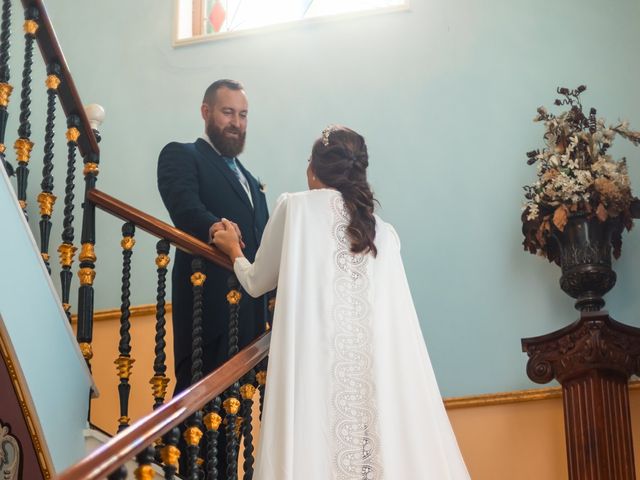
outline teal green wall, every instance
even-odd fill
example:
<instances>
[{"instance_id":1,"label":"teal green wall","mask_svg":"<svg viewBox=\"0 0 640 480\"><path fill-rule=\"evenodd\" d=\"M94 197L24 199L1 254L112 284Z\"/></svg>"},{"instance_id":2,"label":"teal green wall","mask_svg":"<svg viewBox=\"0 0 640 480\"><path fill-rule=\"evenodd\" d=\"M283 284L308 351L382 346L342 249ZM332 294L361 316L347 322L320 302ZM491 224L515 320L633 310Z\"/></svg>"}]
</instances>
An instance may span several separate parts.
<instances>
[{"instance_id":1,"label":"teal green wall","mask_svg":"<svg viewBox=\"0 0 640 480\"><path fill-rule=\"evenodd\" d=\"M309 147L327 123L344 123L366 136L371 156L370 178L382 206L381 215L396 226L402 239L405 265L429 350L443 394L449 396L533 387L525 373L526 357L520 350L520 338L546 333L564 326L576 318L572 300L558 288L559 268L522 251L520 227L521 186L534 180L534 168L526 166L525 152L542 145L542 127L531 121L539 104L552 105L556 85L576 86L582 82L590 87L583 100L613 122L620 116L640 130L637 47L640 42L640 4L636 0L602 1L413 0L410 11L313 24L177 48L171 46L173 2L152 0L125 1L49 0L47 5L83 101L101 103L106 109L99 188L165 220L169 220L156 189L155 171L158 151L170 140L191 141L203 131L198 109L204 87L219 77L237 78L245 84L250 100L249 142L241 160L267 184L270 203L283 191L303 190ZM607 298L611 314L623 322L639 325L640 239L635 230L625 237L622 260L615 264L619 283ZM100 214L98 228L97 309L119 306L119 223ZM140 232L134 263L134 305L155 302L153 239ZM618 141L613 153L629 156L633 184L640 190L640 152Z\"/></svg>"}]
</instances>

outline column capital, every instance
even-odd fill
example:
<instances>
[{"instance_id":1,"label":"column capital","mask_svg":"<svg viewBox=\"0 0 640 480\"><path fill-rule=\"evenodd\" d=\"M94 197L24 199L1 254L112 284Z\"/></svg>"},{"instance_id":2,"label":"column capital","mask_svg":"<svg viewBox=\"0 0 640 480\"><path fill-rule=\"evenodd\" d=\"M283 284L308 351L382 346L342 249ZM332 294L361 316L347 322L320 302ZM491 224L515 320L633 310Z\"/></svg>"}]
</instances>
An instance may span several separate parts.
<instances>
[{"instance_id":1,"label":"column capital","mask_svg":"<svg viewBox=\"0 0 640 480\"><path fill-rule=\"evenodd\" d=\"M628 379L631 375L640 373L640 329L620 323L611 318L605 310L597 312L583 312L578 320L572 324L557 331L541 336L522 339L522 351L528 353L527 374L534 382L545 384L555 378L561 383L594 370L611 372Z\"/></svg>"}]
</instances>

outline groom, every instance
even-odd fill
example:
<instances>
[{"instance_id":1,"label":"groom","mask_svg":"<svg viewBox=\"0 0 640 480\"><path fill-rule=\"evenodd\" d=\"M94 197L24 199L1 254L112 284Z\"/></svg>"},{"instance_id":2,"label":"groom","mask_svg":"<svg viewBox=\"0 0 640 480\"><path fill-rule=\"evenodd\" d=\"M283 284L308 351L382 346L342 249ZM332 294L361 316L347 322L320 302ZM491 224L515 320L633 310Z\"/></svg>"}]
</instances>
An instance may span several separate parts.
<instances>
[{"instance_id":1,"label":"groom","mask_svg":"<svg viewBox=\"0 0 640 480\"><path fill-rule=\"evenodd\" d=\"M266 200L258 182L237 158L244 148L247 124L248 102L243 86L237 81L224 79L212 83L205 92L201 107L205 133L193 143L169 143L160 154L158 164L158 187L164 203L175 226L209 244L216 223L225 218L235 223L242 235L245 256L253 262L268 216ZM203 332L203 376L208 374L228 359L229 341L228 331L229 309L226 297L229 290L227 282L231 272L211 264L205 265ZM192 322L193 308L192 286L190 281L192 256L177 250L172 273L172 289L175 371L177 382L174 395L191 385ZM245 294L240 302L239 335L238 345L241 349L265 331L266 310L264 298L254 299Z\"/></svg>"}]
</instances>

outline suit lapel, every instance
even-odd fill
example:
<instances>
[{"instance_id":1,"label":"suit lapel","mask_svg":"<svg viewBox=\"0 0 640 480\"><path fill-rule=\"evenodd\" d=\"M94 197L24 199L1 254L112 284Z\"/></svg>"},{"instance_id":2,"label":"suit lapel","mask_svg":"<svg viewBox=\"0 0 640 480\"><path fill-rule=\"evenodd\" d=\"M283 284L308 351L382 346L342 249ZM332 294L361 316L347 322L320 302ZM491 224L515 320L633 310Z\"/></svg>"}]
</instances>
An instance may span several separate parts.
<instances>
[{"instance_id":1,"label":"suit lapel","mask_svg":"<svg viewBox=\"0 0 640 480\"><path fill-rule=\"evenodd\" d=\"M196 146L201 154L203 154L218 171L225 177L241 200L249 209L253 211L253 208L246 192L235 175L226 164L223 158L203 139L199 138L196 142ZM247 179L249 182L251 191L251 182Z\"/></svg>"}]
</instances>

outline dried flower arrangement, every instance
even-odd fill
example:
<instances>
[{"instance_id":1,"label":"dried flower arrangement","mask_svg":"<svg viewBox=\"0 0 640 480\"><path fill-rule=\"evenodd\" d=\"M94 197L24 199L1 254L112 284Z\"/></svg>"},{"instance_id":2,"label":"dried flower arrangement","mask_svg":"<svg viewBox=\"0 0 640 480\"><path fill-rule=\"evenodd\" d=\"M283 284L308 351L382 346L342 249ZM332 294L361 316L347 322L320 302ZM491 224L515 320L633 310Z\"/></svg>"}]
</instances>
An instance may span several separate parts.
<instances>
[{"instance_id":1,"label":"dried flower arrangement","mask_svg":"<svg viewBox=\"0 0 640 480\"><path fill-rule=\"evenodd\" d=\"M591 107L588 116L584 114L580 98L586 87L582 85L573 90L558 88L556 92L564 98L555 100L555 106L568 105L570 109L557 115L551 114L543 107L538 108L534 122L544 122L545 130L544 138L545 148L527 152L529 166L537 164L537 182L524 187L525 199L522 216L525 251L547 257L550 262L560 263L560 256L555 242L550 242L549 238L554 228L562 232L571 214L580 214L604 222L614 220L612 240L614 258L618 258L621 251L623 229L630 230L640 207L640 201L632 195L625 159L615 160L607 152L617 134L639 147L640 143L640 132L630 130L627 121L607 127L604 120L596 117L596 110Z\"/></svg>"}]
</instances>

